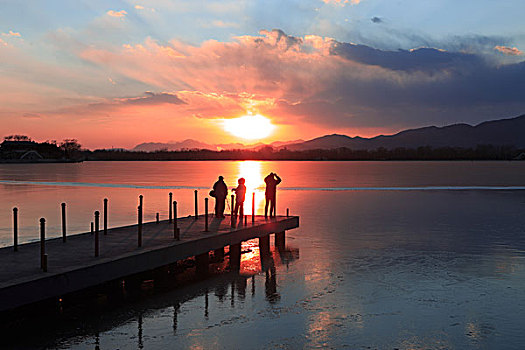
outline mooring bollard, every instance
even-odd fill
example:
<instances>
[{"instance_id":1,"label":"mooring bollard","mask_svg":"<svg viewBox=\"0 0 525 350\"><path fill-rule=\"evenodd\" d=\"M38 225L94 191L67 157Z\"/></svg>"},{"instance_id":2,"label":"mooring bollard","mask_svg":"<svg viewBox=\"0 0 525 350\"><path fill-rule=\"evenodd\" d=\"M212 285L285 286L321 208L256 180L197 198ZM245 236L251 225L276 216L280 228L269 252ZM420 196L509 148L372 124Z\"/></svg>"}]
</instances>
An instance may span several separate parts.
<instances>
[{"instance_id":1,"label":"mooring bollard","mask_svg":"<svg viewBox=\"0 0 525 350\"><path fill-rule=\"evenodd\" d=\"M41 269L45 268L44 267L45 244L45 218L41 218L40 221L40 242L41 262Z\"/></svg>"},{"instance_id":2,"label":"mooring bollard","mask_svg":"<svg viewBox=\"0 0 525 350\"><path fill-rule=\"evenodd\" d=\"M286 216L289 217L289 208L287 208L286 211Z\"/></svg>"},{"instance_id":3,"label":"mooring bollard","mask_svg":"<svg viewBox=\"0 0 525 350\"><path fill-rule=\"evenodd\" d=\"M95 228L94 232L95 238L95 257L98 257L99 255L99 221L100 215L99 211L95 211L94 215L95 217L95 225L94 223Z\"/></svg>"},{"instance_id":4,"label":"mooring bollard","mask_svg":"<svg viewBox=\"0 0 525 350\"><path fill-rule=\"evenodd\" d=\"M252 195L252 224L254 223L255 219L255 192L253 192Z\"/></svg>"},{"instance_id":5,"label":"mooring bollard","mask_svg":"<svg viewBox=\"0 0 525 350\"><path fill-rule=\"evenodd\" d=\"M209 199L207 198L205 198L205 232L207 232L209 231L208 226L208 203Z\"/></svg>"},{"instance_id":6,"label":"mooring bollard","mask_svg":"<svg viewBox=\"0 0 525 350\"><path fill-rule=\"evenodd\" d=\"M13 248L15 252L18 251L18 208L14 207L16 208L13 208Z\"/></svg>"},{"instance_id":7,"label":"mooring bollard","mask_svg":"<svg viewBox=\"0 0 525 350\"><path fill-rule=\"evenodd\" d=\"M104 235L107 235L108 225L108 199L106 198L104 198L103 203L104 201L103 210L103 219L104 231Z\"/></svg>"},{"instance_id":8,"label":"mooring bollard","mask_svg":"<svg viewBox=\"0 0 525 350\"><path fill-rule=\"evenodd\" d=\"M138 208L138 232L137 230L138 236L138 247L141 247L142 245L142 206L139 205Z\"/></svg>"},{"instance_id":9,"label":"mooring bollard","mask_svg":"<svg viewBox=\"0 0 525 350\"><path fill-rule=\"evenodd\" d=\"M159 224L160 220L158 211L156 214L156 223Z\"/></svg>"},{"instance_id":10,"label":"mooring bollard","mask_svg":"<svg viewBox=\"0 0 525 350\"><path fill-rule=\"evenodd\" d=\"M173 194L171 191L169 194L169 201L168 205L169 209L169 222L171 225L172 221L172 204L173 200L172 198Z\"/></svg>"},{"instance_id":11,"label":"mooring bollard","mask_svg":"<svg viewBox=\"0 0 525 350\"><path fill-rule=\"evenodd\" d=\"M198 192L196 189L194 192L195 210L195 220L199 219L198 218Z\"/></svg>"},{"instance_id":12,"label":"mooring bollard","mask_svg":"<svg viewBox=\"0 0 525 350\"><path fill-rule=\"evenodd\" d=\"M180 240L180 229L178 228L177 211L177 201L173 201L173 226L174 232L173 230L174 239L179 240Z\"/></svg>"}]
</instances>

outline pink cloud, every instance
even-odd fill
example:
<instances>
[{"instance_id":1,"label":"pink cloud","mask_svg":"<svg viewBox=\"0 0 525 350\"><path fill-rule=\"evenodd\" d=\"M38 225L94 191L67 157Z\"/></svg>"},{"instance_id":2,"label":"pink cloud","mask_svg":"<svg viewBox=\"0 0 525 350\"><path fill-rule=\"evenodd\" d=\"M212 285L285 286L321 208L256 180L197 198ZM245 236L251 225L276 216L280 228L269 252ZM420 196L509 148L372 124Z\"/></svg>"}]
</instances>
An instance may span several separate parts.
<instances>
[{"instance_id":1,"label":"pink cloud","mask_svg":"<svg viewBox=\"0 0 525 350\"><path fill-rule=\"evenodd\" d=\"M8 33L2 33L3 36L20 37L21 37L21 34L18 32L14 32L10 30Z\"/></svg>"},{"instance_id":2,"label":"pink cloud","mask_svg":"<svg viewBox=\"0 0 525 350\"><path fill-rule=\"evenodd\" d=\"M515 47L513 47L499 46L499 45L494 47L494 50L498 51L506 55L515 56L521 55L524 53Z\"/></svg>"},{"instance_id":3,"label":"pink cloud","mask_svg":"<svg viewBox=\"0 0 525 350\"><path fill-rule=\"evenodd\" d=\"M392 84L415 81L436 80L441 78L438 74L413 76L404 72L397 72L374 65L367 65L332 54L338 44L334 39L311 35L300 37L290 36L279 30L264 31L258 36L240 36L229 42L207 41L199 46L194 46L174 40L164 45L150 38L140 44L126 45L112 50L89 48L80 53L82 58L126 77L152 86L161 91L175 91L184 104L174 106L178 115L192 116L207 119L235 117L249 112L266 114L282 124L303 120L308 114L318 109L293 108L308 102L333 104L342 98L337 86L345 82L353 82L356 88L363 83L388 82ZM352 109L348 109L342 113L348 117L352 117Z\"/></svg>"},{"instance_id":4,"label":"pink cloud","mask_svg":"<svg viewBox=\"0 0 525 350\"><path fill-rule=\"evenodd\" d=\"M125 17L127 14L128 13L124 10L119 11L109 10L108 12L107 10L107 15L112 16L110 17L115 17L120 18Z\"/></svg>"},{"instance_id":5,"label":"pink cloud","mask_svg":"<svg viewBox=\"0 0 525 350\"><path fill-rule=\"evenodd\" d=\"M328 4L332 4L336 5L343 6L349 3L354 4L358 4L362 1L360 0L321 0L325 3Z\"/></svg>"}]
</instances>

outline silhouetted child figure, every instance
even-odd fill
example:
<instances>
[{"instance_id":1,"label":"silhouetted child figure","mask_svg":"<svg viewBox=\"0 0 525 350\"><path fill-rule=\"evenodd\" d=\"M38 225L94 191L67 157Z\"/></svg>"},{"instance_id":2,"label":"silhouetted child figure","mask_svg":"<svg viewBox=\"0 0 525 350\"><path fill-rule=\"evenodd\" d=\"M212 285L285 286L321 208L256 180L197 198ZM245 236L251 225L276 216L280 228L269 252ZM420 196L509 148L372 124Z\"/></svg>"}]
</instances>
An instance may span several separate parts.
<instances>
[{"instance_id":1,"label":"silhouetted child figure","mask_svg":"<svg viewBox=\"0 0 525 350\"><path fill-rule=\"evenodd\" d=\"M214 184L213 189L210 193L215 199L215 216L218 218L224 218L225 202L227 196L228 190L224 180L223 176L219 176L218 181Z\"/></svg>"},{"instance_id":2,"label":"silhouetted child figure","mask_svg":"<svg viewBox=\"0 0 525 350\"><path fill-rule=\"evenodd\" d=\"M240 213L241 219L244 215L244 204L246 191L245 180L244 178L240 178L239 180L238 178L238 187L233 190L236 194L236 199L234 212L237 217L238 212L240 211L239 215Z\"/></svg>"},{"instance_id":3,"label":"silhouetted child figure","mask_svg":"<svg viewBox=\"0 0 525 350\"><path fill-rule=\"evenodd\" d=\"M265 207L265 219L268 215L268 206L270 206L270 217L276 216L276 208L275 204L276 198L276 186L282 182L281 178L276 174L272 172L264 179L266 186L265 196L266 200Z\"/></svg>"}]
</instances>

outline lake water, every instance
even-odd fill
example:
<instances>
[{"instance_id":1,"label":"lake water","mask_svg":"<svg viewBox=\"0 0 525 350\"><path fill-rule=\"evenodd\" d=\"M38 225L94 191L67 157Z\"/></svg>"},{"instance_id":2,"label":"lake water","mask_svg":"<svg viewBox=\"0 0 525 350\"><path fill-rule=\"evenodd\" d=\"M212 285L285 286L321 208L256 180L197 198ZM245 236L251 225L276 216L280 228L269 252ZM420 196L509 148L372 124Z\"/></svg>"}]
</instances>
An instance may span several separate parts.
<instances>
[{"instance_id":1,"label":"lake water","mask_svg":"<svg viewBox=\"0 0 525 350\"><path fill-rule=\"evenodd\" d=\"M135 223L138 194L144 195L145 220L153 220L157 212L166 219L168 207L168 192L172 192L179 205L179 216L193 215L193 190L199 190L200 206L218 175L223 175L230 189L242 175L247 181L248 193L256 192L256 211L261 215L264 195L263 178L272 170L282 177L277 203L279 215L289 208L292 215L300 215L300 228L287 232L287 252L273 251L273 259L269 265L261 264L256 243L246 241L240 274L221 272L205 280L181 283L181 287L152 292L136 300L89 314L80 312L56 326L52 334L36 334L20 340L18 344L30 347L88 349L247 348L452 349L522 349L525 338L525 162L207 162L88 162L77 164L22 164L0 165L0 245L11 245L12 207L18 207L20 215L20 239L27 242L38 239L38 219L43 216L47 219L49 236L60 236L60 202L67 202L69 232L87 232L95 210L100 210L103 198L109 198L109 227Z\"/></svg>"}]
</instances>

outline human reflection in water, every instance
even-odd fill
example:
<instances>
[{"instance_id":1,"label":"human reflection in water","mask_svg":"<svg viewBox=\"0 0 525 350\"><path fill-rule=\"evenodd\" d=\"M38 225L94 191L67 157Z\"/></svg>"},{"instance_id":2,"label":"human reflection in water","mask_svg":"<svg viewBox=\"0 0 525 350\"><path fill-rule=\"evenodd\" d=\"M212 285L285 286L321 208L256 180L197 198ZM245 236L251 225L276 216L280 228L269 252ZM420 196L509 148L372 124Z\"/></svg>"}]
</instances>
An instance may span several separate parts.
<instances>
[{"instance_id":1,"label":"human reflection in water","mask_svg":"<svg viewBox=\"0 0 525 350\"><path fill-rule=\"evenodd\" d=\"M223 176L219 176L217 182L213 185L213 189L210 193L210 196L215 197L215 216L218 218L225 218L224 214L225 206L225 201L227 196L228 190L224 180Z\"/></svg>"},{"instance_id":2,"label":"human reflection in water","mask_svg":"<svg viewBox=\"0 0 525 350\"><path fill-rule=\"evenodd\" d=\"M280 300L280 295L277 291L276 270L275 266L273 266L266 270L265 283L265 292L266 298L272 305Z\"/></svg>"},{"instance_id":3,"label":"human reflection in water","mask_svg":"<svg viewBox=\"0 0 525 350\"><path fill-rule=\"evenodd\" d=\"M270 217L276 216L276 189L277 185L281 183L281 178L275 173L271 172L268 176L265 177L264 181L266 184L265 197L266 201L265 206L265 219L268 215L268 207L270 207Z\"/></svg>"},{"instance_id":4,"label":"human reflection in water","mask_svg":"<svg viewBox=\"0 0 525 350\"><path fill-rule=\"evenodd\" d=\"M262 251L260 258L261 264L261 270L265 272L265 292L266 300L272 304L277 303L280 299L280 295L277 291L276 272L275 261L272 253L270 252L264 255Z\"/></svg>"}]
</instances>

